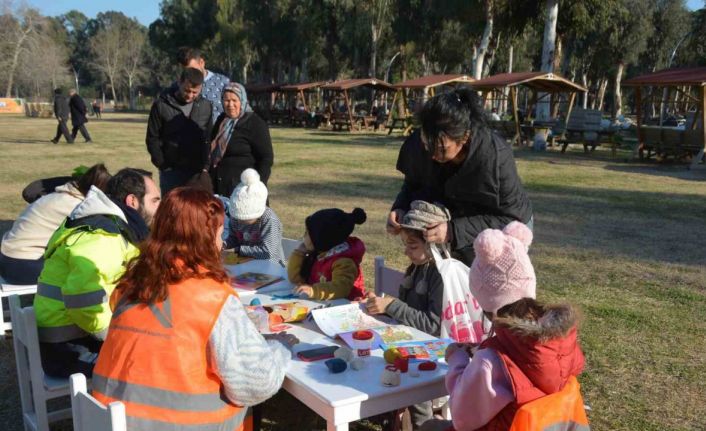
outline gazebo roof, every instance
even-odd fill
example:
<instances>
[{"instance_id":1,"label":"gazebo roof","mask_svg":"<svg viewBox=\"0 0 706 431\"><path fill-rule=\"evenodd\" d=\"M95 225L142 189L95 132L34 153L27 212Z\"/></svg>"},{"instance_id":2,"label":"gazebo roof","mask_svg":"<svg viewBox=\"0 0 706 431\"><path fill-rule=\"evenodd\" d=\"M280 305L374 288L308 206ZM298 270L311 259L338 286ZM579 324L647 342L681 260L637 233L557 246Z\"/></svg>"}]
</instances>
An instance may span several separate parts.
<instances>
[{"instance_id":1,"label":"gazebo roof","mask_svg":"<svg viewBox=\"0 0 706 431\"><path fill-rule=\"evenodd\" d=\"M352 88L363 87L363 86L372 88L377 90L390 91L396 91L396 88L390 84L384 81L372 78L365 78L361 79L350 79L337 81L321 86L322 89L339 91L348 90Z\"/></svg>"},{"instance_id":2,"label":"gazebo roof","mask_svg":"<svg viewBox=\"0 0 706 431\"><path fill-rule=\"evenodd\" d=\"M280 84L266 83L252 83L244 85L246 91L250 94L265 93L269 93L274 92L279 90L281 86Z\"/></svg>"},{"instance_id":3,"label":"gazebo roof","mask_svg":"<svg viewBox=\"0 0 706 431\"><path fill-rule=\"evenodd\" d=\"M407 88L414 89L434 87L448 84L459 83L468 83L474 81L474 78L464 74L447 74L443 75L430 75L409 80L393 85L399 89Z\"/></svg>"},{"instance_id":4,"label":"gazebo roof","mask_svg":"<svg viewBox=\"0 0 706 431\"><path fill-rule=\"evenodd\" d=\"M279 88L281 91L290 92L295 91L293 92L303 91L320 87L327 83L325 81L319 81L315 82L301 83L283 85Z\"/></svg>"},{"instance_id":5,"label":"gazebo roof","mask_svg":"<svg viewBox=\"0 0 706 431\"><path fill-rule=\"evenodd\" d=\"M519 72L515 73L506 73L494 75L484 79L479 80L469 83L469 86L477 90L491 90L499 88L509 87L522 85L539 91L551 93L566 92L584 92L588 90L580 85L553 73L543 72Z\"/></svg>"},{"instance_id":6,"label":"gazebo roof","mask_svg":"<svg viewBox=\"0 0 706 431\"><path fill-rule=\"evenodd\" d=\"M676 68L663 70L648 74L643 75L625 80L622 84L626 86L688 86L686 85L702 86L706 85L706 67L693 67L691 68Z\"/></svg>"}]
</instances>

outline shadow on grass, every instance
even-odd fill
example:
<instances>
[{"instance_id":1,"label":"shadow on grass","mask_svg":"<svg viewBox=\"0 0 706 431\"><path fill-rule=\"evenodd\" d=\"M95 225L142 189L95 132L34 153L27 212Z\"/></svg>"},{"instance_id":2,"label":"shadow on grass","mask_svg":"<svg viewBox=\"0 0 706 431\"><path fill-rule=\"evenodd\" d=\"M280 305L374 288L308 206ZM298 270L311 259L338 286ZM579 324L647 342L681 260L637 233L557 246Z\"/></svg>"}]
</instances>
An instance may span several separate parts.
<instances>
[{"instance_id":1,"label":"shadow on grass","mask_svg":"<svg viewBox=\"0 0 706 431\"><path fill-rule=\"evenodd\" d=\"M93 119L89 121L89 125L92 123L96 124L99 123L143 123L147 124L148 116L142 117L126 117L122 118L118 117L108 117L100 119ZM135 113L130 115L136 115ZM118 115L117 113L113 115Z\"/></svg>"},{"instance_id":2,"label":"shadow on grass","mask_svg":"<svg viewBox=\"0 0 706 431\"><path fill-rule=\"evenodd\" d=\"M339 134L322 134L318 132L314 132L305 137L297 137L281 136L279 140L286 143L301 144L314 144L335 145L358 146L376 147L397 146L401 145L403 141L392 137L383 136L357 135L351 135L343 136Z\"/></svg>"},{"instance_id":3,"label":"shadow on grass","mask_svg":"<svg viewBox=\"0 0 706 431\"><path fill-rule=\"evenodd\" d=\"M678 264L706 265L706 250L703 246L706 233L706 198L696 195L669 193L637 192L594 188L590 189L551 184L531 187L529 192L535 213L535 234L540 242L562 248L568 246L576 249L597 251L605 255L622 255L634 258Z\"/></svg>"},{"instance_id":4,"label":"shadow on grass","mask_svg":"<svg viewBox=\"0 0 706 431\"><path fill-rule=\"evenodd\" d=\"M356 175L354 180L331 182L317 182L313 181L303 182L288 182L277 187L277 194L283 196L310 195L325 199L329 199L333 202L337 202L341 198L354 198L376 199L387 202L391 205L400 189L401 184L401 180L397 178L379 175Z\"/></svg>"},{"instance_id":5,"label":"shadow on grass","mask_svg":"<svg viewBox=\"0 0 706 431\"><path fill-rule=\"evenodd\" d=\"M0 145L17 144L33 144L31 145L40 144L46 144L53 145L51 141L50 142L51 136L46 139L23 139L25 138L18 139L14 139L4 140L0 141ZM62 139L58 144L67 144L67 142Z\"/></svg>"},{"instance_id":6,"label":"shadow on grass","mask_svg":"<svg viewBox=\"0 0 706 431\"><path fill-rule=\"evenodd\" d=\"M610 171L643 174L647 175L674 178L691 181L697 181L706 182L706 170L689 170L687 164L651 165L614 165L608 165L603 168Z\"/></svg>"}]
</instances>

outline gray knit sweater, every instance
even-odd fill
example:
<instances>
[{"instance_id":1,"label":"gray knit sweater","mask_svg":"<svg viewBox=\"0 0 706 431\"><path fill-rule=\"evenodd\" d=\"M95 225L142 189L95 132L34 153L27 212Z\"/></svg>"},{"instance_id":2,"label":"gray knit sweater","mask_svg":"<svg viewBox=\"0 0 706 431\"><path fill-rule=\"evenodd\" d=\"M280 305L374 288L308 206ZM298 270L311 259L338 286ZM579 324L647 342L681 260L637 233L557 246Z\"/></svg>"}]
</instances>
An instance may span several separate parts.
<instances>
[{"instance_id":1,"label":"gray knit sweater","mask_svg":"<svg viewBox=\"0 0 706 431\"><path fill-rule=\"evenodd\" d=\"M398 298L387 306L385 313L401 323L412 327L434 336L439 336L443 301L443 292L444 288L442 279L433 261L423 265L413 266L410 273L406 275L400 286Z\"/></svg>"},{"instance_id":2,"label":"gray knit sweater","mask_svg":"<svg viewBox=\"0 0 706 431\"><path fill-rule=\"evenodd\" d=\"M224 305L213 328L209 338L209 346L210 358L223 384L225 394L230 401L241 406L250 406L258 404L273 396L281 387L291 355L290 351L279 341L265 340L248 317L239 299L231 296Z\"/></svg>"}]
</instances>

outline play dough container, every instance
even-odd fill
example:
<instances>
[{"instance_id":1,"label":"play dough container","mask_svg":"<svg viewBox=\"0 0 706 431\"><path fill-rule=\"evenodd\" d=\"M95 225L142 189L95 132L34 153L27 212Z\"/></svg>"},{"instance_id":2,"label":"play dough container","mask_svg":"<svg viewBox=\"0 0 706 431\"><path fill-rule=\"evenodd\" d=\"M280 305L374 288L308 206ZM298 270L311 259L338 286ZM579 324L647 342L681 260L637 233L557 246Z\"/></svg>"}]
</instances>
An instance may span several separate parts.
<instances>
[{"instance_id":1,"label":"play dough container","mask_svg":"<svg viewBox=\"0 0 706 431\"><path fill-rule=\"evenodd\" d=\"M373 335L372 331L366 330L359 331L355 331L352 336L357 356L361 357L365 357L370 356L371 347L373 340Z\"/></svg>"}]
</instances>

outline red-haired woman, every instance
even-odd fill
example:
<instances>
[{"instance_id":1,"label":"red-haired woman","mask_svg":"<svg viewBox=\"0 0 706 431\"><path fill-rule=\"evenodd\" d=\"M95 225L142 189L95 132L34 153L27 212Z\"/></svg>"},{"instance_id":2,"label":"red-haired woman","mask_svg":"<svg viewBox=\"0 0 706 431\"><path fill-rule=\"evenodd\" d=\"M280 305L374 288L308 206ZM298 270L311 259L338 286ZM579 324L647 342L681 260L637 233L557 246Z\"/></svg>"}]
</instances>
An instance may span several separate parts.
<instances>
[{"instance_id":1,"label":"red-haired woman","mask_svg":"<svg viewBox=\"0 0 706 431\"><path fill-rule=\"evenodd\" d=\"M187 430L194 429L235 430L241 426L245 413L244 407L261 403L280 389L291 353L286 348L297 341L293 336L284 334L267 341L256 330L231 286L220 260L224 214L223 203L207 192L190 188L177 188L170 192L157 211L150 236L141 248L139 257L130 262L111 299L114 311L108 335L101 350L93 375L94 396L105 403L117 400L125 402L129 430Z\"/></svg>"}]
</instances>

